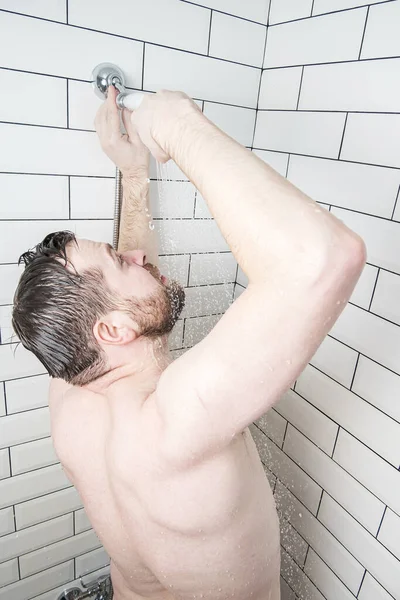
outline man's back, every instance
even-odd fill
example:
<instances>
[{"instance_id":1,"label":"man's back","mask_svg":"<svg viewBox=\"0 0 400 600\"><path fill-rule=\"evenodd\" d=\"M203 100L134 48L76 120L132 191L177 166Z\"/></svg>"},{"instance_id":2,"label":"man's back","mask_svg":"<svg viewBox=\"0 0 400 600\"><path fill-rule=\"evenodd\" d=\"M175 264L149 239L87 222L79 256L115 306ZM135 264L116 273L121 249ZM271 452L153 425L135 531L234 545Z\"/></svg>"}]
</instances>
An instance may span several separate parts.
<instances>
[{"instance_id":1,"label":"man's back","mask_svg":"<svg viewBox=\"0 0 400 600\"><path fill-rule=\"evenodd\" d=\"M50 402L54 445L67 474L78 489L94 529L113 561L111 572L115 591L115 600L137 600L144 598L162 600L202 598L211 600L225 598L263 600L279 600L279 526L271 491L251 435L247 428L217 455L184 467L164 459L159 444L161 423L158 416L153 394L135 394L128 379L118 383L110 398L76 388L64 398L51 393Z\"/></svg>"}]
</instances>

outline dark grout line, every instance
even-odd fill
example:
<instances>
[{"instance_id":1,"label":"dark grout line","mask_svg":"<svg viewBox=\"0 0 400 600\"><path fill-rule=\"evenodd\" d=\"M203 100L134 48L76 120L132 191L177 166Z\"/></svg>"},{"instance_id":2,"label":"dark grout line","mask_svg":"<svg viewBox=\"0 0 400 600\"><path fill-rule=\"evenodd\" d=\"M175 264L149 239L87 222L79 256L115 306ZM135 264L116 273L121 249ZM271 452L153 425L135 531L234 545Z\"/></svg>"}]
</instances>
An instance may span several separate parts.
<instances>
[{"instance_id":1,"label":"dark grout line","mask_svg":"<svg viewBox=\"0 0 400 600\"><path fill-rule=\"evenodd\" d=\"M260 75L259 85L258 90L256 106L256 112L254 126L252 139L251 150L253 150L257 126L259 106L259 102L262 84L263 74L263 70L262 68ZM262 59L262 66L263 66L265 59L267 45L268 31L268 24L265 32L265 36L264 45ZM267 25L269 22L271 7L271 1L269 4L267 18Z\"/></svg>"},{"instance_id":2,"label":"dark grout line","mask_svg":"<svg viewBox=\"0 0 400 600\"><path fill-rule=\"evenodd\" d=\"M312 0L312 3L311 12L310 16L314 16L313 15L315 0Z\"/></svg>"},{"instance_id":3,"label":"dark grout line","mask_svg":"<svg viewBox=\"0 0 400 600\"><path fill-rule=\"evenodd\" d=\"M71 184L70 179L71 181L71 176L68 176L68 219L71 219Z\"/></svg>"},{"instance_id":4,"label":"dark grout line","mask_svg":"<svg viewBox=\"0 0 400 600\"><path fill-rule=\"evenodd\" d=\"M379 278L380 272L381 269L378 267L373 289L368 309L369 312L372 312L371 309L374 297L375 292ZM372 314L374 314L373 312Z\"/></svg>"},{"instance_id":5,"label":"dark grout line","mask_svg":"<svg viewBox=\"0 0 400 600\"><path fill-rule=\"evenodd\" d=\"M213 10L211 10L210 13L209 33L207 51L207 56L211 55L210 54L210 48L211 36L212 24Z\"/></svg>"},{"instance_id":6,"label":"dark grout line","mask_svg":"<svg viewBox=\"0 0 400 600\"><path fill-rule=\"evenodd\" d=\"M296 107L296 111L301 112L303 111L299 111L299 105L301 93L303 79L304 73L304 67L303 65L302 69L300 82L299 89L298 97Z\"/></svg>"},{"instance_id":7,"label":"dark grout line","mask_svg":"<svg viewBox=\"0 0 400 600\"><path fill-rule=\"evenodd\" d=\"M340 160L340 156L342 152L343 142L344 142L344 138L346 131L347 120L349 117L349 113L346 113L346 117L344 121L343 131L342 138L340 144L339 152L338 156L338 160Z\"/></svg>"},{"instance_id":8,"label":"dark grout line","mask_svg":"<svg viewBox=\"0 0 400 600\"><path fill-rule=\"evenodd\" d=\"M333 447L330 457L333 459L334 454L335 452L338 439L341 427L339 424L336 436Z\"/></svg>"},{"instance_id":9,"label":"dark grout line","mask_svg":"<svg viewBox=\"0 0 400 600\"><path fill-rule=\"evenodd\" d=\"M386 505L384 510L383 513L378 529L375 537L378 539L378 537L383 521L387 511L388 506Z\"/></svg>"},{"instance_id":10,"label":"dark grout line","mask_svg":"<svg viewBox=\"0 0 400 600\"><path fill-rule=\"evenodd\" d=\"M146 43L144 43L143 48L143 52L142 69L142 84L141 89L144 90L144 84L145 66L145 55Z\"/></svg>"},{"instance_id":11,"label":"dark grout line","mask_svg":"<svg viewBox=\"0 0 400 600\"><path fill-rule=\"evenodd\" d=\"M256 109L260 112L285 113L297 113L336 114L353 114L376 115L390 115L397 116L399 113L395 111L390 112L386 111L365 111L345 110L340 110L308 109L283 109L267 108L265 109Z\"/></svg>"},{"instance_id":12,"label":"dark grout line","mask_svg":"<svg viewBox=\"0 0 400 600\"><path fill-rule=\"evenodd\" d=\"M359 588L357 593L356 598L359 598L359 595L365 578L367 571L367 570L365 567L364 573L361 580Z\"/></svg>"},{"instance_id":13,"label":"dark grout line","mask_svg":"<svg viewBox=\"0 0 400 600\"><path fill-rule=\"evenodd\" d=\"M358 56L358 60L360 60L362 51L363 45L364 40L367 26L368 19L370 8L370 6L368 6L366 14L366 16L363 33L361 43L359 52Z\"/></svg>"},{"instance_id":14,"label":"dark grout line","mask_svg":"<svg viewBox=\"0 0 400 600\"><path fill-rule=\"evenodd\" d=\"M68 12L69 12L68 0L64 0L66 1L66 24L69 24L69 16Z\"/></svg>"},{"instance_id":15,"label":"dark grout line","mask_svg":"<svg viewBox=\"0 0 400 600\"><path fill-rule=\"evenodd\" d=\"M391 220L394 220L394 215L396 211L396 208L400 193L400 184L399 186L395 202L391 218Z\"/></svg>"},{"instance_id":16,"label":"dark grout line","mask_svg":"<svg viewBox=\"0 0 400 600\"><path fill-rule=\"evenodd\" d=\"M69 82L67 78L66 80L66 108L67 112L66 119L66 127L69 128Z\"/></svg>"},{"instance_id":17,"label":"dark grout line","mask_svg":"<svg viewBox=\"0 0 400 600\"><path fill-rule=\"evenodd\" d=\"M357 356L356 362L352 378L349 388L351 392L352 390L352 389L357 370L360 357L360 353L358 353ZM336 442L335 445L336 447Z\"/></svg>"}]
</instances>

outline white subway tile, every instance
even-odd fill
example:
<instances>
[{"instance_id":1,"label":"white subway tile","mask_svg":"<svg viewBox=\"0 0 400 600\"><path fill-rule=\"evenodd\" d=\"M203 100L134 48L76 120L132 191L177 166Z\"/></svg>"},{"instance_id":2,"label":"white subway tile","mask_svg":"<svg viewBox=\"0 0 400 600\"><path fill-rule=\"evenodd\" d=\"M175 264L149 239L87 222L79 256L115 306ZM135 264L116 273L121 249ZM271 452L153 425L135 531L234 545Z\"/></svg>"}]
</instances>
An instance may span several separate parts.
<instances>
[{"instance_id":1,"label":"white subway tile","mask_svg":"<svg viewBox=\"0 0 400 600\"><path fill-rule=\"evenodd\" d=\"M196 252L212 252L229 251L230 249L223 236L218 226L214 220L165 220L165 221L155 221L155 231L158 233L160 242L160 253L167 254L174 254Z\"/></svg>"},{"instance_id":2,"label":"white subway tile","mask_svg":"<svg viewBox=\"0 0 400 600\"><path fill-rule=\"evenodd\" d=\"M0 222L0 260L7 262L17 262L20 255L29 248L34 246L43 240L43 238L51 232L64 230L68 230L74 232L78 238L80 237L103 242L111 241L112 237L112 228L113 220L101 221L97 220L87 221L76 221L72 220L56 221L38 221Z\"/></svg>"},{"instance_id":3,"label":"white subway tile","mask_svg":"<svg viewBox=\"0 0 400 600\"><path fill-rule=\"evenodd\" d=\"M236 284L235 287L234 297L234 301L246 290L243 288L238 284Z\"/></svg>"},{"instance_id":4,"label":"white subway tile","mask_svg":"<svg viewBox=\"0 0 400 600\"><path fill-rule=\"evenodd\" d=\"M357 360L358 354L356 351L341 343L328 335L322 343L312 358L310 363L346 387L350 388Z\"/></svg>"},{"instance_id":5,"label":"white subway tile","mask_svg":"<svg viewBox=\"0 0 400 600\"><path fill-rule=\"evenodd\" d=\"M73 560L44 571L38 574L15 583L0 589L0 600L30 600L34 597L55 587L55 586L64 584L71 581L74 575L74 565Z\"/></svg>"},{"instance_id":6,"label":"white subway tile","mask_svg":"<svg viewBox=\"0 0 400 600\"><path fill-rule=\"evenodd\" d=\"M379 274L370 310L375 313L399 325L400 325L400 276L381 270Z\"/></svg>"},{"instance_id":7,"label":"white subway tile","mask_svg":"<svg viewBox=\"0 0 400 600\"><path fill-rule=\"evenodd\" d=\"M4 416L6 413L6 408L4 394L4 384L0 382L0 417Z\"/></svg>"},{"instance_id":8,"label":"white subway tile","mask_svg":"<svg viewBox=\"0 0 400 600\"><path fill-rule=\"evenodd\" d=\"M76 535L52 544L48 543L45 547L20 557L20 561L21 577L26 577L42 570L47 566L52 566L56 564L75 557L77 555L99 547L100 543L94 531L91 531Z\"/></svg>"},{"instance_id":9,"label":"white subway tile","mask_svg":"<svg viewBox=\"0 0 400 600\"><path fill-rule=\"evenodd\" d=\"M169 349L171 350L181 348L183 344L183 333L184 319L179 319L176 324L168 339L169 343Z\"/></svg>"},{"instance_id":10,"label":"white subway tile","mask_svg":"<svg viewBox=\"0 0 400 600\"><path fill-rule=\"evenodd\" d=\"M8 13L3 13L0 23L0 53L2 57L2 67L31 71L47 74L91 81L93 68L100 63L105 62L115 63L122 69L126 78L126 85L134 86L141 81L142 69L143 43L70 26ZM24 39L24 45L19 41ZM18 30L18 37L14 34ZM25 48L30 48L28 53Z\"/></svg>"},{"instance_id":11,"label":"white subway tile","mask_svg":"<svg viewBox=\"0 0 400 600\"><path fill-rule=\"evenodd\" d=\"M384 548L385 547L361 526L329 496L324 493L318 517L328 528L349 550L361 563L385 588L390 593L398 600L400 597L400 581L398 575L398 560Z\"/></svg>"},{"instance_id":12,"label":"white subway tile","mask_svg":"<svg viewBox=\"0 0 400 600\"><path fill-rule=\"evenodd\" d=\"M228 60L258 67L262 67L266 33L266 26L261 25L254 23L218 12L214 12L212 16L211 32L209 54L211 56L222 58Z\"/></svg>"},{"instance_id":13,"label":"white subway tile","mask_svg":"<svg viewBox=\"0 0 400 600\"><path fill-rule=\"evenodd\" d=\"M215 315L211 316L208 316L186 319L185 324L184 338L183 345L186 347L191 347L203 340L215 326L220 319L222 315Z\"/></svg>"},{"instance_id":14,"label":"white subway tile","mask_svg":"<svg viewBox=\"0 0 400 600\"><path fill-rule=\"evenodd\" d=\"M281 578L281 600L296 600L297 597L293 591L282 577Z\"/></svg>"},{"instance_id":15,"label":"white subway tile","mask_svg":"<svg viewBox=\"0 0 400 600\"><path fill-rule=\"evenodd\" d=\"M15 333L12 327L11 321L12 315L12 308L11 304L6 306L0 306L0 338L2 344L6 344L18 341L18 337Z\"/></svg>"},{"instance_id":16,"label":"white subway tile","mask_svg":"<svg viewBox=\"0 0 400 600\"><path fill-rule=\"evenodd\" d=\"M367 572L360 591L359 596L358 595L359 600L391 600L394 598L388 594L368 572Z\"/></svg>"},{"instance_id":17,"label":"white subway tile","mask_svg":"<svg viewBox=\"0 0 400 600\"><path fill-rule=\"evenodd\" d=\"M277 479L275 475L267 468L265 464L262 463L263 468L270 485L272 491L274 489Z\"/></svg>"},{"instance_id":18,"label":"white subway tile","mask_svg":"<svg viewBox=\"0 0 400 600\"><path fill-rule=\"evenodd\" d=\"M278 479L298 498L305 504L313 514L316 514L320 500L322 491L318 484L314 481L272 442L268 439L266 435L253 425L248 426L258 449L261 460Z\"/></svg>"},{"instance_id":19,"label":"white subway tile","mask_svg":"<svg viewBox=\"0 0 400 600\"><path fill-rule=\"evenodd\" d=\"M10 449L11 457L11 462L13 475L15 475L49 465L59 462L55 452L51 437L15 446Z\"/></svg>"},{"instance_id":20,"label":"white subway tile","mask_svg":"<svg viewBox=\"0 0 400 600\"><path fill-rule=\"evenodd\" d=\"M170 354L172 358L172 360L175 360L181 356L191 348L183 348L185 349L173 350L175 351L170 351Z\"/></svg>"},{"instance_id":21,"label":"white subway tile","mask_svg":"<svg viewBox=\"0 0 400 600\"><path fill-rule=\"evenodd\" d=\"M365 0L314 0L313 15L317 15L334 11L338 11L361 6L365 4ZM368 0L368 4L374 4L383 1L381 0Z\"/></svg>"},{"instance_id":22,"label":"white subway tile","mask_svg":"<svg viewBox=\"0 0 400 600\"><path fill-rule=\"evenodd\" d=\"M302 18L311 16L313 0L272 0L269 18L269 25Z\"/></svg>"},{"instance_id":23,"label":"white subway tile","mask_svg":"<svg viewBox=\"0 0 400 600\"><path fill-rule=\"evenodd\" d=\"M219 104L215 103L205 102L204 107L204 115L213 122L226 133L244 146L252 146L254 129L256 114L255 110Z\"/></svg>"},{"instance_id":24,"label":"white subway tile","mask_svg":"<svg viewBox=\"0 0 400 600\"><path fill-rule=\"evenodd\" d=\"M115 0L112 5L106 0L86 0L85 4L77 0L69 0L69 23L77 25L158 44L175 47L199 53L207 53L210 16L210 11L184 2L176 2L176 0L153 0L149 3L145 0L137 0L128 3L123 0Z\"/></svg>"},{"instance_id":25,"label":"white subway tile","mask_svg":"<svg viewBox=\"0 0 400 600\"><path fill-rule=\"evenodd\" d=\"M336 217L340 219L350 228L362 237L367 247L368 258L368 262L400 274L400 223L392 222L386 219L376 219L370 216L333 207L331 211Z\"/></svg>"},{"instance_id":26,"label":"white subway tile","mask_svg":"<svg viewBox=\"0 0 400 600\"><path fill-rule=\"evenodd\" d=\"M355 377L353 384L352 390L367 401L395 419L400 423L400 403L393 402L393 398L400 397L400 376L396 374L364 356L360 356Z\"/></svg>"},{"instance_id":27,"label":"white subway tile","mask_svg":"<svg viewBox=\"0 0 400 600\"><path fill-rule=\"evenodd\" d=\"M288 176L289 181L295 185L314 200L383 217L391 218L394 202L400 182L400 175L397 170L341 161L299 156L291 156L289 165Z\"/></svg>"},{"instance_id":28,"label":"white subway tile","mask_svg":"<svg viewBox=\"0 0 400 600\"><path fill-rule=\"evenodd\" d=\"M302 600L326 600L306 575L289 556L282 548L281 559L281 571L282 575L299 597Z\"/></svg>"},{"instance_id":29,"label":"white subway tile","mask_svg":"<svg viewBox=\"0 0 400 600\"><path fill-rule=\"evenodd\" d=\"M232 104L252 108L256 108L257 97L261 70L208 57L194 55L179 51L150 45L146 46L144 76L144 89L151 91L157 91L161 89L174 89L183 91L190 96L194 98ZM236 84L240 80L240 85Z\"/></svg>"},{"instance_id":30,"label":"white subway tile","mask_svg":"<svg viewBox=\"0 0 400 600\"><path fill-rule=\"evenodd\" d=\"M179 255L175 256L159 256L160 266L160 271L169 279L175 280L185 287L188 283L189 255ZM195 255L192 255L192 262L193 260Z\"/></svg>"},{"instance_id":31,"label":"white subway tile","mask_svg":"<svg viewBox=\"0 0 400 600\"><path fill-rule=\"evenodd\" d=\"M71 219L83 219L90 218L105 219L103 218L112 219L114 216L115 192L115 181L113 178L75 177L71 177L70 181L71 215Z\"/></svg>"},{"instance_id":32,"label":"white subway tile","mask_svg":"<svg viewBox=\"0 0 400 600\"><path fill-rule=\"evenodd\" d=\"M50 379L47 374L22 379L16 379L5 383L7 399L7 410L9 415L15 413L41 407L48 405L48 394Z\"/></svg>"},{"instance_id":33,"label":"white subway tile","mask_svg":"<svg viewBox=\"0 0 400 600\"><path fill-rule=\"evenodd\" d=\"M304 566L308 547L308 545L295 529L291 526L289 522L284 520L280 520L280 540L282 546L286 551L296 562L299 566Z\"/></svg>"},{"instance_id":34,"label":"white subway tile","mask_svg":"<svg viewBox=\"0 0 400 600\"><path fill-rule=\"evenodd\" d=\"M337 158L338 156L344 127L345 115L338 113L329 113L286 111L262 111L258 114L254 145L258 148L322 156L328 158Z\"/></svg>"},{"instance_id":35,"label":"white subway tile","mask_svg":"<svg viewBox=\"0 0 400 600\"><path fill-rule=\"evenodd\" d=\"M13 560L0 564L0 586L4 586L13 583L19 579L18 564L18 559L13 559Z\"/></svg>"},{"instance_id":36,"label":"white subway tile","mask_svg":"<svg viewBox=\"0 0 400 600\"><path fill-rule=\"evenodd\" d=\"M186 299L185 307L181 314L181 318L200 316L205 316L209 314L216 314L225 312L232 303L233 289L233 284L220 284L222 285L194 287L185 289Z\"/></svg>"},{"instance_id":37,"label":"white subway tile","mask_svg":"<svg viewBox=\"0 0 400 600\"><path fill-rule=\"evenodd\" d=\"M300 20L269 28L265 57L264 67L274 67L355 60L358 58L365 22L367 7L356 10L332 14L320 17ZM340 43L337 34L341 30Z\"/></svg>"},{"instance_id":38,"label":"white subway tile","mask_svg":"<svg viewBox=\"0 0 400 600\"><path fill-rule=\"evenodd\" d=\"M75 559L76 565L76 576L82 576L104 566L109 564L110 560L109 556L103 548L101 548L78 557Z\"/></svg>"},{"instance_id":39,"label":"white subway tile","mask_svg":"<svg viewBox=\"0 0 400 600\"><path fill-rule=\"evenodd\" d=\"M2 69L1 73L4 90L9 90L9 93L3 93L0 98L0 112L2 121L61 127L67 127L67 109L66 80L58 78ZM26 100L29 93L29 101ZM46 101L42 102L44 97Z\"/></svg>"},{"instance_id":40,"label":"white subway tile","mask_svg":"<svg viewBox=\"0 0 400 600\"><path fill-rule=\"evenodd\" d=\"M287 168L289 155L285 153L260 150L252 150L259 158L271 166L275 170L284 177L286 176L286 172Z\"/></svg>"},{"instance_id":41,"label":"white subway tile","mask_svg":"<svg viewBox=\"0 0 400 600\"><path fill-rule=\"evenodd\" d=\"M350 391L340 385L309 365L299 377L295 390L315 406L376 452L395 466L398 467L400 437L399 432L400 425Z\"/></svg>"},{"instance_id":42,"label":"white subway tile","mask_svg":"<svg viewBox=\"0 0 400 600\"><path fill-rule=\"evenodd\" d=\"M20 345L16 349L16 344L8 344L6 345L0 345L0 380L4 380L33 375L43 373L44 368L35 356Z\"/></svg>"},{"instance_id":43,"label":"white subway tile","mask_svg":"<svg viewBox=\"0 0 400 600\"><path fill-rule=\"evenodd\" d=\"M289 490L278 481L276 486L274 495L278 510L282 517L290 521L293 526L306 541L347 586L356 596L364 574L364 568L346 549L293 495Z\"/></svg>"},{"instance_id":44,"label":"white subway tile","mask_svg":"<svg viewBox=\"0 0 400 600\"><path fill-rule=\"evenodd\" d=\"M94 121L99 107L103 104L104 100L100 99L94 92L92 83L78 81L68 80L68 108L69 128L83 129L95 131Z\"/></svg>"},{"instance_id":45,"label":"white subway tile","mask_svg":"<svg viewBox=\"0 0 400 600\"><path fill-rule=\"evenodd\" d=\"M344 160L349 160L386 166L396 167L400 167L400 114L359 114L351 113L348 117L340 158ZM367 138L368 143L364 143Z\"/></svg>"},{"instance_id":46,"label":"white subway tile","mask_svg":"<svg viewBox=\"0 0 400 600\"><path fill-rule=\"evenodd\" d=\"M31 127L23 125L0 124L0 134L3 140L0 152L0 158L3 170L11 172L40 173L47 173L55 175L71 174L77 175L115 176L115 166L101 149L96 133L89 132L45 127Z\"/></svg>"},{"instance_id":47,"label":"white subway tile","mask_svg":"<svg viewBox=\"0 0 400 600\"><path fill-rule=\"evenodd\" d=\"M340 580L319 557L310 547L305 566L304 571L318 588L323 592L324 596L327 600L336 600L339 598L342 600L354 600L354 596L350 592L343 584Z\"/></svg>"},{"instance_id":48,"label":"white subway tile","mask_svg":"<svg viewBox=\"0 0 400 600\"><path fill-rule=\"evenodd\" d=\"M51 218L58 219L68 218L68 177L14 174L0 174L0 187L2 196L8 200L3 203L0 209L0 219L30 219Z\"/></svg>"},{"instance_id":49,"label":"white subway tile","mask_svg":"<svg viewBox=\"0 0 400 600\"><path fill-rule=\"evenodd\" d=\"M378 540L388 549L400 560L400 516L399 516L389 509L387 509L384 517L380 531L378 536Z\"/></svg>"},{"instance_id":50,"label":"white subway tile","mask_svg":"<svg viewBox=\"0 0 400 600\"><path fill-rule=\"evenodd\" d=\"M192 183L184 181L180 182L174 181L151 181L149 193L150 195L150 211L153 218L192 218L194 211L195 194L196 190Z\"/></svg>"},{"instance_id":51,"label":"white subway tile","mask_svg":"<svg viewBox=\"0 0 400 600\"><path fill-rule=\"evenodd\" d=\"M331 455L332 453L338 429L338 425L332 421L302 398L296 393L289 389L281 398L275 407L276 411L280 414L328 454Z\"/></svg>"},{"instance_id":52,"label":"white subway tile","mask_svg":"<svg viewBox=\"0 0 400 600\"><path fill-rule=\"evenodd\" d=\"M367 310L370 305L377 277L378 269L377 267L366 264L358 282L356 286L350 299L351 302Z\"/></svg>"},{"instance_id":53,"label":"white subway tile","mask_svg":"<svg viewBox=\"0 0 400 600\"><path fill-rule=\"evenodd\" d=\"M191 0L196 4L203 5L215 10L220 11L263 23L267 23L267 18L269 6L269 0L252 0L252 2L243 2L243 0Z\"/></svg>"},{"instance_id":54,"label":"white subway tile","mask_svg":"<svg viewBox=\"0 0 400 600\"><path fill-rule=\"evenodd\" d=\"M338 463L387 505L391 507L396 512L400 513L400 476L398 470L384 461L377 455L366 447L345 431L341 429L338 438L333 458ZM400 463L400 453L397 461Z\"/></svg>"},{"instance_id":55,"label":"white subway tile","mask_svg":"<svg viewBox=\"0 0 400 600\"><path fill-rule=\"evenodd\" d=\"M400 67L400 58L390 60L382 60L360 61L305 67L302 83L299 109L308 110L386 112L399 112L400 108L399 96L400 92L400 85L396 76Z\"/></svg>"},{"instance_id":56,"label":"white subway tile","mask_svg":"<svg viewBox=\"0 0 400 600\"><path fill-rule=\"evenodd\" d=\"M0 508L7 507L36 497L42 495L64 488L69 487L71 484L67 478L60 464L55 465L6 479L0 482Z\"/></svg>"},{"instance_id":57,"label":"white subway tile","mask_svg":"<svg viewBox=\"0 0 400 600\"><path fill-rule=\"evenodd\" d=\"M48 406L30 411L2 417L0 420L0 447L14 446L14 445L44 437L50 435L50 416Z\"/></svg>"},{"instance_id":58,"label":"white subway tile","mask_svg":"<svg viewBox=\"0 0 400 600\"><path fill-rule=\"evenodd\" d=\"M86 513L84 508L75 511L75 529L76 533L80 533L87 530L92 528L92 526Z\"/></svg>"},{"instance_id":59,"label":"white subway tile","mask_svg":"<svg viewBox=\"0 0 400 600\"><path fill-rule=\"evenodd\" d=\"M16 504L15 509L15 514L17 529L22 529L67 513L75 510L81 507L82 503L77 491L73 486L66 489L39 497L29 501Z\"/></svg>"},{"instance_id":60,"label":"white subway tile","mask_svg":"<svg viewBox=\"0 0 400 600\"><path fill-rule=\"evenodd\" d=\"M65 0L0 0L0 9L41 17L51 20L66 22L66 7Z\"/></svg>"},{"instance_id":61,"label":"white subway tile","mask_svg":"<svg viewBox=\"0 0 400 600\"><path fill-rule=\"evenodd\" d=\"M0 291L0 304L11 304L13 301L14 292L16 288L19 278L23 271L23 266L11 265L0 265L0 279L2 283Z\"/></svg>"},{"instance_id":62,"label":"white subway tile","mask_svg":"<svg viewBox=\"0 0 400 600\"><path fill-rule=\"evenodd\" d=\"M13 558L42 547L67 537L73 535L73 530L72 513L23 530L21 530L0 538L0 555L4 561Z\"/></svg>"},{"instance_id":63,"label":"white subway tile","mask_svg":"<svg viewBox=\"0 0 400 600\"><path fill-rule=\"evenodd\" d=\"M273 69L263 71L259 98L258 109L279 109L296 110L299 94L302 71L302 67L295 67L291 68Z\"/></svg>"},{"instance_id":64,"label":"white subway tile","mask_svg":"<svg viewBox=\"0 0 400 600\"><path fill-rule=\"evenodd\" d=\"M210 219L214 218L213 217L204 198L202 196L198 190L197 191L196 195L195 212L195 218Z\"/></svg>"},{"instance_id":65,"label":"white subway tile","mask_svg":"<svg viewBox=\"0 0 400 600\"><path fill-rule=\"evenodd\" d=\"M235 281L237 264L233 255L230 251L229 253L213 254L200 254L192 255L190 266L190 274L189 285L193 286L200 285L206 285L216 283L230 283Z\"/></svg>"},{"instance_id":66,"label":"white subway tile","mask_svg":"<svg viewBox=\"0 0 400 600\"><path fill-rule=\"evenodd\" d=\"M400 18L400 6L399 2L386 2L370 8L368 19L361 55L361 59L370 58L399 56L400 52L400 41L398 33L398 25Z\"/></svg>"},{"instance_id":67,"label":"white subway tile","mask_svg":"<svg viewBox=\"0 0 400 600\"><path fill-rule=\"evenodd\" d=\"M237 276L237 282L242 285L242 286L247 287L248 283L248 278L247 276L243 271L239 265Z\"/></svg>"},{"instance_id":68,"label":"white subway tile","mask_svg":"<svg viewBox=\"0 0 400 600\"><path fill-rule=\"evenodd\" d=\"M316 447L316 446L289 424L283 449L285 453L307 472L319 485L331 495L369 530L375 535L378 529L384 510L384 504Z\"/></svg>"},{"instance_id":69,"label":"white subway tile","mask_svg":"<svg viewBox=\"0 0 400 600\"><path fill-rule=\"evenodd\" d=\"M287 421L275 410L272 407L268 412L263 415L255 422L258 426L268 437L280 447L282 447L286 429Z\"/></svg>"},{"instance_id":70,"label":"white subway tile","mask_svg":"<svg viewBox=\"0 0 400 600\"><path fill-rule=\"evenodd\" d=\"M0 479L2 479L10 477L10 471L9 460L8 449L3 449L5 450L0 450Z\"/></svg>"},{"instance_id":71,"label":"white subway tile","mask_svg":"<svg viewBox=\"0 0 400 600\"><path fill-rule=\"evenodd\" d=\"M13 512L13 508L9 507L0 511L0 536L2 536L15 531L15 526Z\"/></svg>"}]
</instances>

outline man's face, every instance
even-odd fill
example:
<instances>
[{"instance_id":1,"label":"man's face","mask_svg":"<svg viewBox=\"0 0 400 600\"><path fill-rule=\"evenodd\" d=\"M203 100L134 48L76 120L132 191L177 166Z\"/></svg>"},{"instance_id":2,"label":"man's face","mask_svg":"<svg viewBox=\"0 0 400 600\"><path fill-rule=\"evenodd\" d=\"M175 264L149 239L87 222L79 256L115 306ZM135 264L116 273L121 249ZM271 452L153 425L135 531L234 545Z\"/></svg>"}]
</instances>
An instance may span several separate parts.
<instances>
[{"instance_id":1,"label":"man's face","mask_svg":"<svg viewBox=\"0 0 400 600\"><path fill-rule=\"evenodd\" d=\"M145 307L150 300L151 309L146 311L146 322L142 327L144 335L155 334L162 335L170 332L182 312L185 302L185 293L183 287L177 282L163 277L156 266L147 262L143 251L137 250L118 253L108 244L78 238L77 244L71 242L66 246L67 257L78 273L94 268L99 268L103 273L106 282L111 291L115 291L120 299L137 301Z\"/></svg>"}]
</instances>

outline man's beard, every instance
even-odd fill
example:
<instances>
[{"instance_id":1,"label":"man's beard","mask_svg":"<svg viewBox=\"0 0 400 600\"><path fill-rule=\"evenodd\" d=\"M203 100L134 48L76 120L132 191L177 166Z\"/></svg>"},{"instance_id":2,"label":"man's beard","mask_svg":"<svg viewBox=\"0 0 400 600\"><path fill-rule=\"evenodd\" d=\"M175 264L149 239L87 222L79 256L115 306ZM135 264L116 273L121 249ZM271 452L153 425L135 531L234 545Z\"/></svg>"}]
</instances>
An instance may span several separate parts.
<instances>
[{"instance_id":1,"label":"man's beard","mask_svg":"<svg viewBox=\"0 0 400 600\"><path fill-rule=\"evenodd\" d=\"M152 295L147 298L142 298L138 299L134 298L125 300L127 304L126 308L140 328L138 334L151 338L165 335L171 332L177 321L185 305L185 292L182 286L176 280L170 280L167 285L161 283L159 287Z\"/></svg>"}]
</instances>

